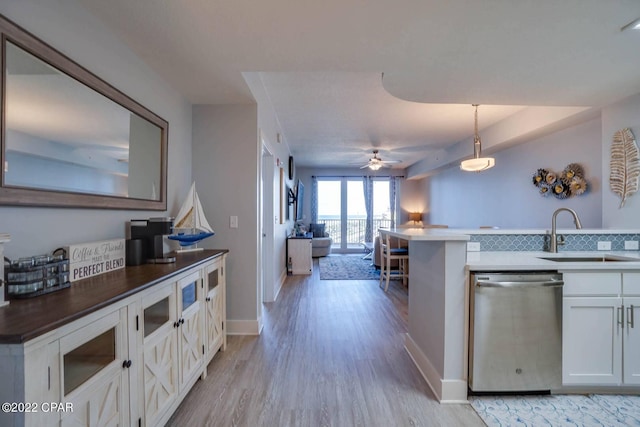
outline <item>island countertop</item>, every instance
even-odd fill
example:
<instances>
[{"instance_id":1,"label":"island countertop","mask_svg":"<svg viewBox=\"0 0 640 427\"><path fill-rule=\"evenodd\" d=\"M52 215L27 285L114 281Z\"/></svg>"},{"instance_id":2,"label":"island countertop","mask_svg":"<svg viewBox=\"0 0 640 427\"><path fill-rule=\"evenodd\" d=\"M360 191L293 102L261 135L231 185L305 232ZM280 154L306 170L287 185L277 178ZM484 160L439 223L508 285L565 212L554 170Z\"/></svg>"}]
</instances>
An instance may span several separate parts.
<instances>
[{"instance_id":1,"label":"island countertop","mask_svg":"<svg viewBox=\"0 0 640 427\"><path fill-rule=\"evenodd\" d=\"M524 251L520 252L505 251L503 252L467 252L466 266L469 271L547 271L554 270L560 271L609 270L640 270L640 251L591 251L563 252L553 253L541 251ZM586 261L582 260L570 261L555 261L542 258L577 258L606 257L612 261Z\"/></svg>"},{"instance_id":2,"label":"island countertop","mask_svg":"<svg viewBox=\"0 0 640 427\"><path fill-rule=\"evenodd\" d=\"M68 288L48 294L26 299L13 299L8 306L0 307L0 343L17 344L25 342L141 291L192 267L227 253L229 250L203 250L203 251L179 254L175 263L163 264L146 264L124 268L75 282Z\"/></svg>"},{"instance_id":3,"label":"island countertop","mask_svg":"<svg viewBox=\"0 0 640 427\"><path fill-rule=\"evenodd\" d=\"M440 228L381 228L380 231L405 240L412 241L470 241L470 235L452 229Z\"/></svg>"}]
</instances>

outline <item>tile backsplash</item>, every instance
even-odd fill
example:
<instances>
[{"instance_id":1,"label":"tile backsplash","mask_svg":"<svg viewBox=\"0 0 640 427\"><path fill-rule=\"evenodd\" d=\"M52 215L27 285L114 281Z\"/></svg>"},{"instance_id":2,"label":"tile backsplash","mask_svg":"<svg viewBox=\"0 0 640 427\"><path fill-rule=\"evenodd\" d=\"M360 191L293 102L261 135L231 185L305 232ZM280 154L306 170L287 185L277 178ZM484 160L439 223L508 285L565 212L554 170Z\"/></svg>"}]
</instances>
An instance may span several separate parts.
<instances>
[{"instance_id":1,"label":"tile backsplash","mask_svg":"<svg viewBox=\"0 0 640 427\"><path fill-rule=\"evenodd\" d=\"M546 234L472 234L470 241L480 243L480 251L542 251L547 250L549 242L550 235ZM566 234L558 233L558 235L562 234L565 238L565 244L558 248L558 252L567 251L597 251L598 242L606 241L611 242L611 247L610 251L621 251L625 250L625 241L640 241L640 234Z\"/></svg>"}]
</instances>

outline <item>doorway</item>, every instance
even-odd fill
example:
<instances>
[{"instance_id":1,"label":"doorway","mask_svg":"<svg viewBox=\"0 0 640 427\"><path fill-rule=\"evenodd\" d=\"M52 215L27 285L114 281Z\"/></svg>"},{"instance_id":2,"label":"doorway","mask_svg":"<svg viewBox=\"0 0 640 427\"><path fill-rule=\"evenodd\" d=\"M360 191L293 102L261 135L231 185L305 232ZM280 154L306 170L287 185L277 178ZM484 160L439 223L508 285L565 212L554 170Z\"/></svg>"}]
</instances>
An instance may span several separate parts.
<instances>
[{"instance_id":1,"label":"doorway","mask_svg":"<svg viewBox=\"0 0 640 427\"><path fill-rule=\"evenodd\" d=\"M260 184L259 209L260 227L259 246L261 265L259 301L260 308L263 302L273 302L275 298L274 268L275 264L274 253L274 224L275 220L274 191L275 168L274 157L265 140L261 137L262 149Z\"/></svg>"}]
</instances>

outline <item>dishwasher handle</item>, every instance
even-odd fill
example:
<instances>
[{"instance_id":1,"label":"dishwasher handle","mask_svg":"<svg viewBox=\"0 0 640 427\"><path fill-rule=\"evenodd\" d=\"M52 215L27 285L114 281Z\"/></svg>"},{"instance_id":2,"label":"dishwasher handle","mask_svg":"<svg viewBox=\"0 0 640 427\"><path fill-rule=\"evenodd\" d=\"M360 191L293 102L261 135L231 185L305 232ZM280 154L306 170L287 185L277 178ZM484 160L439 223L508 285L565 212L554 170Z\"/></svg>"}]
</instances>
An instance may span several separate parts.
<instances>
[{"instance_id":1,"label":"dishwasher handle","mask_svg":"<svg viewBox=\"0 0 640 427\"><path fill-rule=\"evenodd\" d=\"M560 280L538 281L503 281L481 280L476 280L476 287L497 288L506 288L529 287L561 287L564 285L564 281Z\"/></svg>"}]
</instances>

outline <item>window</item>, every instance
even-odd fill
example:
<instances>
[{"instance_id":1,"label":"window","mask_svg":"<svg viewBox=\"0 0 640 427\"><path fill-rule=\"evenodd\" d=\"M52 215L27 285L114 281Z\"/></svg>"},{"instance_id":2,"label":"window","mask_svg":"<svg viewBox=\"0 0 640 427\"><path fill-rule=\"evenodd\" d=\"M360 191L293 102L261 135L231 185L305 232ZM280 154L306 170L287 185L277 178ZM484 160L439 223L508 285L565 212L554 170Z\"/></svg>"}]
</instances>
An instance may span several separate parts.
<instances>
[{"instance_id":1,"label":"window","mask_svg":"<svg viewBox=\"0 0 640 427\"><path fill-rule=\"evenodd\" d=\"M366 208L363 177L317 178L317 191L318 223L325 223L325 230L332 237L334 252L349 252L362 251L362 244L366 239L367 212ZM383 227L389 227L391 223L391 207L389 178L377 178L372 180L372 202L373 206L372 217L370 218L373 235L377 234L377 229Z\"/></svg>"}]
</instances>

